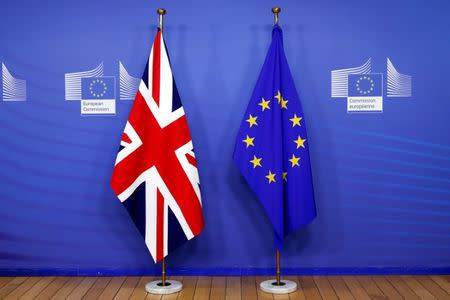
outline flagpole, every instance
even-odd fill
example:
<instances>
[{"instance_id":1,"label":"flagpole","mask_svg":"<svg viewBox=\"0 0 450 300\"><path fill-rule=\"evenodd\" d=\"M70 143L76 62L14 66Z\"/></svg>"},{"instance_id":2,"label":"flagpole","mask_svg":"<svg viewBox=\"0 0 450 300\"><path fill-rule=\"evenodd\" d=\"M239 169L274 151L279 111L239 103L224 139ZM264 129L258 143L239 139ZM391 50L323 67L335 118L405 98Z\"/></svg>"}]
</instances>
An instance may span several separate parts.
<instances>
[{"instance_id":1,"label":"flagpole","mask_svg":"<svg viewBox=\"0 0 450 300\"><path fill-rule=\"evenodd\" d=\"M166 10L163 8L159 8L157 9L157 13L159 16L159 24L158 26L161 32L163 31L163 17L166 13Z\"/></svg>"},{"instance_id":2,"label":"flagpole","mask_svg":"<svg viewBox=\"0 0 450 300\"><path fill-rule=\"evenodd\" d=\"M276 252L276 279L274 280L272 279L266 280L260 283L260 288L263 292L275 294L286 294L291 293L297 290L297 283L293 281L289 280L281 280L280 251L277 247ZM274 25L277 26L279 21L279 14L281 11L281 7L272 7L271 11L274 15Z\"/></svg>"},{"instance_id":3,"label":"flagpole","mask_svg":"<svg viewBox=\"0 0 450 300\"><path fill-rule=\"evenodd\" d=\"M272 11L274 15L274 25L278 25L279 18L278 17L279 13L281 12L281 8L279 7L274 7L273 6Z\"/></svg>"},{"instance_id":4,"label":"flagpole","mask_svg":"<svg viewBox=\"0 0 450 300\"><path fill-rule=\"evenodd\" d=\"M161 281L160 286L164 287L169 285L171 284L167 284L166 279L166 270L165 257L163 257L162 260L161 277ZM158 8L157 11L158 16L159 14L159 19L158 26L160 31L163 32L163 18L166 13L166 10L163 8Z\"/></svg>"},{"instance_id":5,"label":"flagpole","mask_svg":"<svg viewBox=\"0 0 450 300\"><path fill-rule=\"evenodd\" d=\"M281 284L281 279L280 262L280 252L277 248L276 253L276 282L277 286L280 286Z\"/></svg>"},{"instance_id":6,"label":"flagpole","mask_svg":"<svg viewBox=\"0 0 450 300\"><path fill-rule=\"evenodd\" d=\"M171 294L176 293L182 290L182 283L178 281L174 280L166 280L166 266L165 257L163 257L161 263L161 280L154 281L148 282L145 286L145 288L148 293L162 295L167 294ZM163 31L163 17L166 13L166 10L163 8L158 8L156 11L159 17L158 27L161 32Z\"/></svg>"},{"instance_id":7,"label":"flagpole","mask_svg":"<svg viewBox=\"0 0 450 300\"><path fill-rule=\"evenodd\" d=\"M162 281L162 286L166 286L166 273L165 258L163 258L162 261L162 269L161 273Z\"/></svg>"}]
</instances>

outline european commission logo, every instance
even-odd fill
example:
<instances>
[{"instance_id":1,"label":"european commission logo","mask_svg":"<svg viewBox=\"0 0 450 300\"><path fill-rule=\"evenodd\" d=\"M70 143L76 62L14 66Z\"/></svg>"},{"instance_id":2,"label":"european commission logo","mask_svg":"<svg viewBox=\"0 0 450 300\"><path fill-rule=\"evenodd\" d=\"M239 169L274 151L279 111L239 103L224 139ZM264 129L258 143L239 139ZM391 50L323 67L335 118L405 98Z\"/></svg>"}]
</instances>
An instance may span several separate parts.
<instances>
[{"instance_id":1,"label":"european commission logo","mask_svg":"<svg viewBox=\"0 0 450 300\"><path fill-rule=\"evenodd\" d=\"M70 101L80 101L81 115L116 115L116 77L112 76L104 76L104 67L103 62L93 69L85 71L69 73L65 73L65 100ZM140 79L132 76L128 73L123 64L119 60L119 100L133 100L139 87Z\"/></svg>"},{"instance_id":2,"label":"european commission logo","mask_svg":"<svg viewBox=\"0 0 450 300\"><path fill-rule=\"evenodd\" d=\"M368 74L360 74L362 75L352 74L348 75L348 92L347 111L366 111L381 112L383 111L382 86L382 74L376 74L370 73Z\"/></svg>"},{"instance_id":3,"label":"european commission logo","mask_svg":"<svg viewBox=\"0 0 450 300\"><path fill-rule=\"evenodd\" d=\"M115 114L115 77L103 77L95 77L81 78L81 114L87 115L88 114Z\"/></svg>"},{"instance_id":4,"label":"european commission logo","mask_svg":"<svg viewBox=\"0 0 450 300\"><path fill-rule=\"evenodd\" d=\"M347 98L347 112L351 113L364 112L383 112L383 88L384 86L382 73L371 73L371 57L364 64L358 67L335 70L331 71L331 98ZM411 76L399 73L389 58L387 58L386 67L387 82L386 83L386 97L411 97L412 93L412 80Z\"/></svg>"}]
</instances>

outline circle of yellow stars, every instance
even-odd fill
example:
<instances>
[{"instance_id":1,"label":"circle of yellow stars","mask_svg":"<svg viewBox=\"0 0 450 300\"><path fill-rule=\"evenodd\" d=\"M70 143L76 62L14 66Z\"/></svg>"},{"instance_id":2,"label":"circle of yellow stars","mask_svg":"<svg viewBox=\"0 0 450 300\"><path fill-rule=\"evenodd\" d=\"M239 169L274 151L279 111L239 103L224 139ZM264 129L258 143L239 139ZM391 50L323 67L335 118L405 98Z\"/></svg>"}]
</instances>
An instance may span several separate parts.
<instances>
[{"instance_id":1,"label":"circle of yellow stars","mask_svg":"<svg viewBox=\"0 0 450 300\"><path fill-rule=\"evenodd\" d=\"M280 105L280 109L287 109L288 100L284 99L280 91L273 97L277 100L278 105ZM260 102L258 104L261 108L261 112L271 109L270 104L271 100L262 97ZM257 157L257 155L253 155L253 159L249 161L252 165L253 169L259 167L263 168L262 157ZM255 137L252 137L247 134L245 138L241 141L245 144L247 149L255 146ZM291 168L300 167L300 157L297 157L294 152L291 157L287 160L291 163ZM292 142L296 144L296 149L305 148L306 137L303 139L299 134L296 139ZM259 116L254 116L250 113L246 121L251 129L254 126L258 126L257 120ZM276 175L278 174L274 173L269 169L267 175L264 176L269 184L277 182ZM303 118L298 116L295 112L291 119L289 119L292 123L292 127L298 126L301 127L301 122ZM283 170L282 175L282 181L287 181L288 172Z\"/></svg>"},{"instance_id":2,"label":"circle of yellow stars","mask_svg":"<svg viewBox=\"0 0 450 300\"><path fill-rule=\"evenodd\" d=\"M356 82L356 88L359 93L364 95L369 94L374 90L374 83L373 79L369 76L365 76L366 75L359 77L359 78ZM370 86L369 87L368 89L362 89L360 86L360 85L362 81L368 81Z\"/></svg>"},{"instance_id":3,"label":"circle of yellow stars","mask_svg":"<svg viewBox=\"0 0 450 300\"><path fill-rule=\"evenodd\" d=\"M107 90L107 86L105 82L101 79L96 79L92 81L91 81L89 85L89 90L92 96L99 98L104 96L105 95ZM94 86L99 84L101 89L102 87L102 91L100 92L95 92L94 90Z\"/></svg>"}]
</instances>

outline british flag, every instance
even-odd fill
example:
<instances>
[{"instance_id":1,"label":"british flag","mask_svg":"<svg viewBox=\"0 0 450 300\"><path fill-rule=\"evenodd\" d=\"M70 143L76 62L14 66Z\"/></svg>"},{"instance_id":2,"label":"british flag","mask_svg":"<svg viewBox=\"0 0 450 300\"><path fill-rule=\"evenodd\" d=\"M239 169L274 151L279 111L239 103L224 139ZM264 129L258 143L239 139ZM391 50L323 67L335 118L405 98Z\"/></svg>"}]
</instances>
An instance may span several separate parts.
<instances>
[{"instance_id":1,"label":"british flag","mask_svg":"<svg viewBox=\"0 0 450 300\"><path fill-rule=\"evenodd\" d=\"M162 33L158 29L136 97L123 133L111 180L111 187L128 211L137 227L145 239L146 244L155 262L159 261L177 246L199 234L204 227L198 171L187 121L173 77Z\"/></svg>"}]
</instances>

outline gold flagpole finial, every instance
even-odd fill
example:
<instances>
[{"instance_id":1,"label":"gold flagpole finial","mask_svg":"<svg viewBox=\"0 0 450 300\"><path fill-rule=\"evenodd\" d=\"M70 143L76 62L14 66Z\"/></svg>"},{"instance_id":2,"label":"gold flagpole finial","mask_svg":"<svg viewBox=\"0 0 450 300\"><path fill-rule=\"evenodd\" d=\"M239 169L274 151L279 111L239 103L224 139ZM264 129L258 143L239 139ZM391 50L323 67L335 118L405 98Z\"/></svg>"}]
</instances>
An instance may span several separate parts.
<instances>
[{"instance_id":1,"label":"gold flagpole finial","mask_svg":"<svg viewBox=\"0 0 450 300\"><path fill-rule=\"evenodd\" d=\"M166 13L166 10L163 8L159 8L157 9L157 13L159 16L159 27L162 32L163 29L163 17Z\"/></svg>"},{"instance_id":2,"label":"gold flagpole finial","mask_svg":"<svg viewBox=\"0 0 450 300\"><path fill-rule=\"evenodd\" d=\"M281 11L281 8L279 7L274 7L273 6L272 11L274 15L274 21L275 25L278 25L278 15Z\"/></svg>"}]
</instances>

